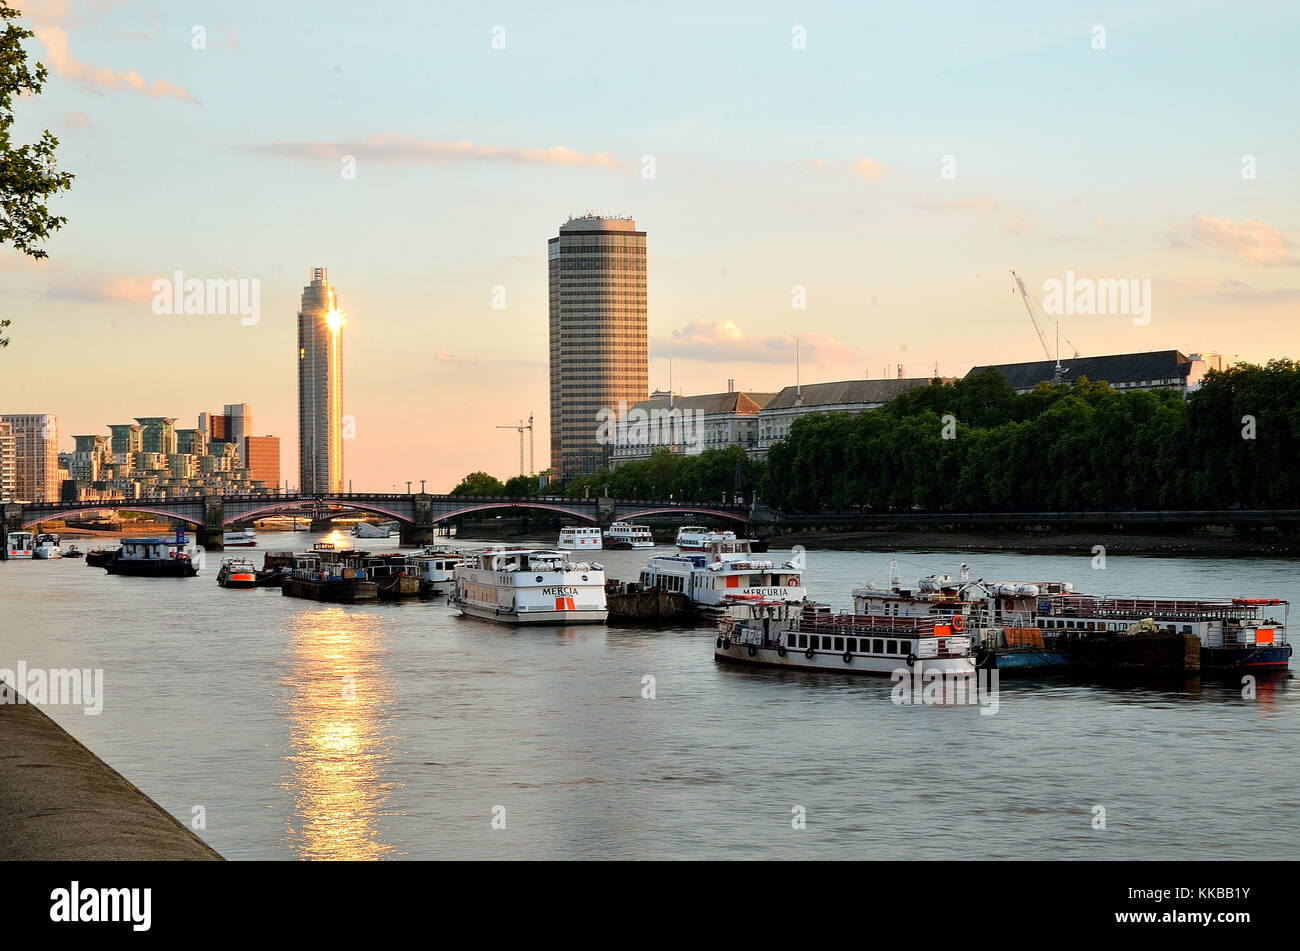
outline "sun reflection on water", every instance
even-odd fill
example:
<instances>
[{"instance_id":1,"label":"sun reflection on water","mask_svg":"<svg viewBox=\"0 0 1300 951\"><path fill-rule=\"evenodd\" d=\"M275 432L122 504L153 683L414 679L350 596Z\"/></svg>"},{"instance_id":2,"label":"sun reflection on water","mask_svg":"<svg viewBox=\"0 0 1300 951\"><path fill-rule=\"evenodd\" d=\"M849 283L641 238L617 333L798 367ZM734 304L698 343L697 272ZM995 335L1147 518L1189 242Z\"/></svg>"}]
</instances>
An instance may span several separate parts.
<instances>
[{"instance_id":1,"label":"sun reflection on water","mask_svg":"<svg viewBox=\"0 0 1300 951\"><path fill-rule=\"evenodd\" d=\"M382 779L392 755L386 709L390 690L380 658L384 651L384 622L378 617L338 607L323 607L298 614L290 623L287 659L291 670L282 682L290 729L283 787L293 796L296 808L286 842L299 859L377 859L396 855L396 847L384 841L379 826L395 783Z\"/></svg>"}]
</instances>

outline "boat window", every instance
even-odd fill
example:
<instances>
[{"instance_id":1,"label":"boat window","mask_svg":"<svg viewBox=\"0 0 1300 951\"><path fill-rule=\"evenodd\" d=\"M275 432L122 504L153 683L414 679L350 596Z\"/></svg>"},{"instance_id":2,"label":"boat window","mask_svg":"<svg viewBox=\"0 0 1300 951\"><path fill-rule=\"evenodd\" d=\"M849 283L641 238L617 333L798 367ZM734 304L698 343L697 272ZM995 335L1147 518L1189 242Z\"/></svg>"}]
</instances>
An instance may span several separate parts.
<instances>
[{"instance_id":1,"label":"boat window","mask_svg":"<svg viewBox=\"0 0 1300 951\"><path fill-rule=\"evenodd\" d=\"M844 638L840 637L834 638L834 650L841 653L844 649Z\"/></svg>"},{"instance_id":2,"label":"boat window","mask_svg":"<svg viewBox=\"0 0 1300 951\"><path fill-rule=\"evenodd\" d=\"M890 639L887 643L887 649L886 653L891 654L896 654L898 646L896 641Z\"/></svg>"},{"instance_id":3,"label":"boat window","mask_svg":"<svg viewBox=\"0 0 1300 951\"><path fill-rule=\"evenodd\" d=\"M880 639L874 639L872 651L877 654L884 654L884 642Z\"/></svg>"},{"instance_id":4,"label":"boat window","mask_svg":"<svg viewBox=\"0 0 1300 951\"><path fill-rule=\"evenodd\" d=\"M808 636L803 634L799 634L797 639L799 648L806 648L808 644Z\"/></svg>"},{"instance_id":5,"label":"boat window","mask_svg":"<svg viewBox=\"0 0 1300 951\"><path fill-rule=\"evenodd\" d=\"M1191 625L1184 625L1182 632L1184 634L1189 634L1193 633Z\"/></svg>"},{"instance_id":6,"label":"boat window","mask_svg":"<svg viewBox=\"0 0 1300 951\"><path fill-rule=\"evenodd\" d=\"M857 640L854 638L848 638L847 640L846 649L850 652L857 652Z\"/></svg>"}]
</instances>

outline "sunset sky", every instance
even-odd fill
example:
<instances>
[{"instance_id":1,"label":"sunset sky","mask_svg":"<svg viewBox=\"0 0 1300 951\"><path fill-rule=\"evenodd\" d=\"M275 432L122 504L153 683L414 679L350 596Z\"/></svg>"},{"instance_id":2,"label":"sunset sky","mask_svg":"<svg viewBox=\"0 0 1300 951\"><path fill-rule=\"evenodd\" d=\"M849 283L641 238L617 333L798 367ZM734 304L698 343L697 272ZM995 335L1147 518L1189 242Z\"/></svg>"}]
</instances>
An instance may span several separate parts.
<instances>
[{"instance_id":1,"label":"sunset sky","mask_svg":"<svg viewBox=\"0 0 1300 951\"><path fill-rule=\"evenodd\" d=\"M74 187L51 207L69 219L39 263L0 251L0 315L14 321L0 359L0 412L58 414L63 440L141 415L173 415L191 427L200 411L251 402L257 431L282 437L282 475L297 483L295 312L311 266L328 266L344 316L345 413L356 417L356 438L344 444L345 475L359 491L424 479L443 492L471 469L511 476L519 464L517 435L493 427L535 414L539 466L548 455L546 241L572 213L630 214L647 234L651 384L685 391L775 390L794 382L794 334L801 336L803 382L894 375L963 375L972 365L1038 359L1043 354L1007 271L1013 265L1041 299L1044 281L1066 275L1151 280L1151 323L1136 327L1128 317L1066 317L1061 329L1084 354L1177 348L1257 361L1300 353L1300 278L1296 52L1300 12L1288 3L1130 2L1076 4L1072 14L1042 3L747 3L741 12L707 12L699 2L453 4L20 0L33 54L51 71L44 93L16 103L15 144L52 130ZM260 279L260 318L155 315L151 282L179 270L187 277ZM807 309L791 307L794 286L806 287ZM493 309L493 287L505 287L506 309ZM343 176L343 155L356 157L356 178ZM206 49L193 49L194 26L205 30Z\"/></svg>"}]
</instances>

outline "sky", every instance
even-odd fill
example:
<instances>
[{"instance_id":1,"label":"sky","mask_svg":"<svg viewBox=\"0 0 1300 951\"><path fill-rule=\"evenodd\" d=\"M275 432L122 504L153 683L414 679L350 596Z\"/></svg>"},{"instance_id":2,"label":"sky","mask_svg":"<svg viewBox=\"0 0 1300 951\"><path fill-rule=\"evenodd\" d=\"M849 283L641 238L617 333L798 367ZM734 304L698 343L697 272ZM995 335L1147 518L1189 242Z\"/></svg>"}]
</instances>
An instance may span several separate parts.
<instances>
[{"instance_id":1,"label":"sky","mask_svg":"<svg viewBox=\"0 0 1300 951\"><path fill-rule=\"evenodd\" d=\"M74 185L50 209L68 219L40 263L0 249L0 314L13 322L0 358L0 412L56 413L62 442L141 415L173 415L186 426L226 403L250 402L257 432L281 436L282 476L296 484L296 310L311 267L327 266L344 316L344 412L355 419L343 466L356 491L389 491L412 480L446 492L468 471L516 474L519 436L498 426L535 416L538 468L549 460L546 241L571 214L630 214L647 234L650 384L685 393L777 389L794 383L797 334L803 382L890 376L963 376L973 365L1040 359L1045 355L1007 270L1014 267L1041 302L1052 279L1150 281L1150 320L1107 314L1061 316L1060 331L1083 355L1177 348L1255 362L1300 354L1295 36L1300 10L1283 2L963 3L750 3L736 10L706 3L355 3L18 0L31 54L50 69L43 93L16 101L15 144L52 130ZM180 271L186 278L258 280L259 317L155 313L153 281Z\"/></svg>"}]
</instances>

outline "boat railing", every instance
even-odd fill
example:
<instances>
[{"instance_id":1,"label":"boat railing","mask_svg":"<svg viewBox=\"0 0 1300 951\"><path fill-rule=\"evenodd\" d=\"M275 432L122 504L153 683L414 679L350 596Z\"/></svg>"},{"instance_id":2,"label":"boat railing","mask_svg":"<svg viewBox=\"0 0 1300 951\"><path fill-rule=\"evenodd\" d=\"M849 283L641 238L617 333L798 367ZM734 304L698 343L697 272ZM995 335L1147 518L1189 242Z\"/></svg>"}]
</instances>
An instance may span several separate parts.
<instances>
[{"instance_id":1,"label":"boat railing","mask_svg":"<svg viewBox=\"0 0 1300 951\"><path fill-rule=\"evenodd\" d=\"M896 617L840 614L842 615L814 614L795 617L792 629L799 633L840 634L853 636L860 633L905 634L916 636L928 636L934 633L938 618Z\"/></svg>"}]
</instances>

